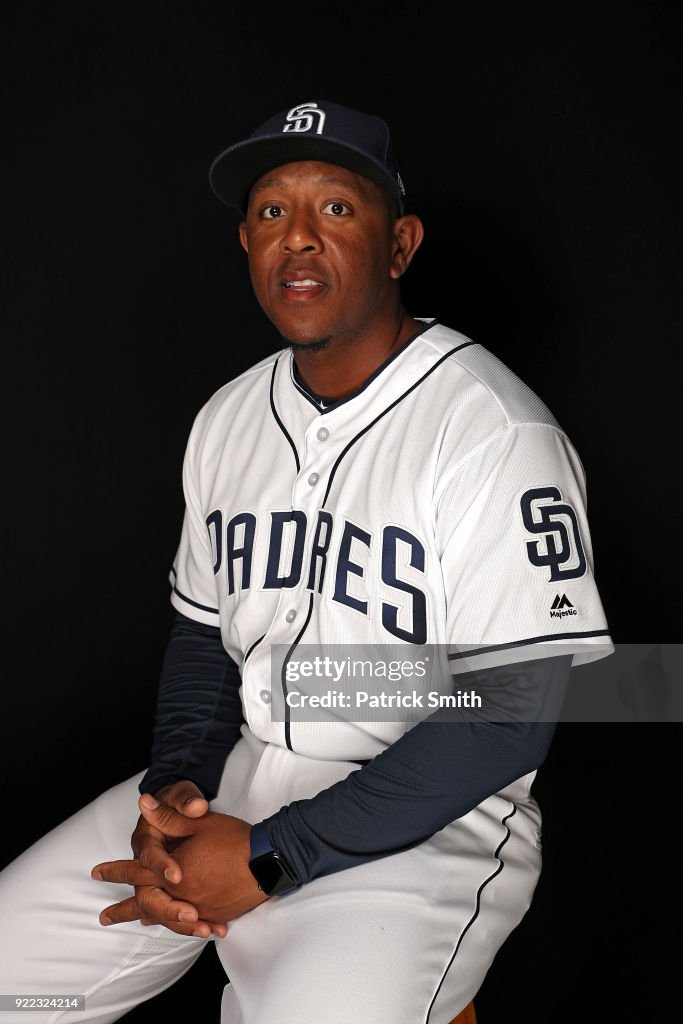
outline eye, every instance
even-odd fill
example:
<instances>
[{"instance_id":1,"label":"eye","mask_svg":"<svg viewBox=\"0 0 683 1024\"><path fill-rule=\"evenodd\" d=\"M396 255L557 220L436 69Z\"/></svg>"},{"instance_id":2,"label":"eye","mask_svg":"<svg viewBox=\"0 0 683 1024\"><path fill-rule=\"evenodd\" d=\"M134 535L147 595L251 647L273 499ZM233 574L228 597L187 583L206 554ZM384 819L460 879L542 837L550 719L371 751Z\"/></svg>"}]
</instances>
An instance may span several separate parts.
<instances>
[{"instance_id":1,"label":"eye","mask_svg":"<svg viewBox=\"0 0 683 1024\"><path fill-rule=\"evenodd\" d=\"M284 215L283 208L275 204L271 204L263 209L260 213L260 217L264 219L277 219Z\"/></svg>"},{"instance_id":2,"label":"eye","mask_svg":"<svg viewBox=\"0 0 683 1024\"><path fill-rule=\"evenodd\" d=\"M352 211L348 205L340 201L331 201L324 206L323 211L324 213L328 213L335 217L343 216L351 213Z\"/></svg>"}]
</instances>

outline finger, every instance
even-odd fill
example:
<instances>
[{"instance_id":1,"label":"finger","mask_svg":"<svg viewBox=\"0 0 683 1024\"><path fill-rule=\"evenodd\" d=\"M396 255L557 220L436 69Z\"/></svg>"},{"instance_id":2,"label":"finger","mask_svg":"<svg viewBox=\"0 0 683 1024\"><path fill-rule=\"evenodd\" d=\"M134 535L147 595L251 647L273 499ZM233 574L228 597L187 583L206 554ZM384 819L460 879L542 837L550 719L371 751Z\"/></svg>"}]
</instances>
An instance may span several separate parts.
<instances>
[{"instance_id":1,"label":"finger","mask_svg":"<svg viewBox=\"0 0 683 1024\"><path fill-rule=\"evenodd\" d=\"M209 806L208 802L197 785L189 780L184 780L170 786L164 787L154 795L159 802L168 804L186 817L200 817L207 813Z\"/></svg>"},{"instance_id":2,"label":"finger","mask_svg":"<svg viewBox=\"0 0 683 1024\"><path fill-rule=\"evenodd\" d=\"M181 898L174 897L158 886L140 886L135 888L135 896L139 912L141 916L153 918L164 924L177 922L195 925L199 919L199 913L193 904Z\"/></svg>"},{"instance_id":3,"label":"finger","mask_svg":"<svg viewBox=\"0 0 683 1024\"><path fill-rule=\"evenodd\" d=\"M138 860L119 860L110 862L104 862L95 866L91 872L91 877L96 880L118 883L122 883L134 886L139 885L159 885L162 879L159 875L141 865Z\"/></svg>"},{"instance_id":4,"label":"finger","mask_svg":"<svg viewBox=\"0 0 683 1024\"><path fill-rule=\"evenodd\" d=\"M223 928L222 934L213 933L222 938L227 932L226 926L217 926L203 921L184 923L160 920L146 916L141 916L134 897L119 904L114 904L102 911L99 917L100 922L103 926L107 926L139 920L143 926L161 925L178 934L203 938L209 938L213 929Z\"/></svg>"},{"instance_id":5,"label":"finger","mask_svg":"<svg viewBox=\"0 0 683 1024\"><path fill-rule=\"evenodd\" d=\"M195 919L186 922L182 922L172 918L158 917L141 909L139 904L140 892L133 896L107 907L99 914L99 921L103 926L107 926L139 920L143 925L162 925L179 934L207 938L213 933L219 938L224 938L228 930L227 925L214 923L196 919L196 911L192 906L181 901L173 901L194 913ZM142 904L147 903L143 897Z\"/></svg>"},{"instance_id":6,"label":"finger","mask_svg":"<svg viewBox=\"0 0 683 1024\"><path fill-rule=\"evenodd\" d=\"M105 925L122 923L142 919L167 925L180 923L189 926L189 935L198 922L199 916L195 907L185 901L175 900L162 890L152 886L136 887L135 895L106 907L100 914L100 922Z\"/></svg>"},{"instance_id":7,"label":"finger","mask_svg":"<svg viewBox=\"0 0 683 1024\"><path fill-rule=\"evenodd\" d=\"M100 913L99 918L100 924L105 926L138 920L140 916L135 897L130 897L120 902L112 905L106 908Z\"/></svg>"},{"instance_id":8,"label":"finger","mask_svg":"<svg viewBox=\"0 0 683 1024\"><path fill-rule=\"evenodd\" d=\"M161 925L178 934L207 939L213 934L218 938L224 938L228 931L227 926L200 921L195 925L189 925L175 924L168 922L163 922L150 918L141 918L140 923L146 926Z\"/></svg>"},{"instance_id":9,"label":"finger","mask_svg":"<svg viewBox=\"0 0 683 1024\"><path fill-rule=\"evenodd\" d=\"M142 794L138 802L140 811L145 821L166 836L183 837L194 834L196 828L192 821L169 805L158 801L150 794Z\"/></svg>"},{"instance_id":10,"label":"finger","mask_svg":"<svg viewBox=\"0 0 683 1024\"><path fill-rule=\"evenodd\" d=\"M164 889L144 886L136 888L136 897L137 907L142 919L148 920L153 923L162 924L182 934L189 934L208 938L212 933L221 938L227 934L228 929L226 924L200 920L197 909L189 902L171 897Z\"/></svg>"},{"instance_id":11,"label":"finger","mask_svg":"<svg viewBox=\"0 0 683 1024\"><path fill-rule=\"evenodd\" d=\"M150 918L141 919L141 924L148 925L161 925L178 934L207 939L213 934L217 938L224 938L227 934L229 928L225 925L218 925L210 922L200 921L195 924L178 924L171 922L158 921Z\"/></svg>"},{"instance_id":12,"label":"finger","mask_svg":"<svg viewBox=\"0 0 683 1024\"><path fill-rule=\"evenodd\" d=\"M131 839L131 845L133 853L142 866L157 875L159 879L163 878L177 885L182 879L182 871L180 867L166 848L166 839L163 833L147 824L144 818L142 818Z\"/></svg>"}]
</instances>

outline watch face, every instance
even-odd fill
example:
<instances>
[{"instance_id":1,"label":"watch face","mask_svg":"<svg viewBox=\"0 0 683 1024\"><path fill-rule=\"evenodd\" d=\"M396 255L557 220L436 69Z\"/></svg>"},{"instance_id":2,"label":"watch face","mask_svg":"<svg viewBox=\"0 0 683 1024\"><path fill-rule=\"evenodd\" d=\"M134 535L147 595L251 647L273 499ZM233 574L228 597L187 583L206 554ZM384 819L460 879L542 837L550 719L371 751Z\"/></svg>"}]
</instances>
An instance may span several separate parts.
<instances>
[{"instance_id":1,"label":"watch face","mask_svg":"<svg viewBox=\"0 0 683 1024\"><path fill-rule=\"evenodd\" d=\"M249 864L250 869L257 881L261 890L268 896L284 893L296 887L297 883L280 854L274 851L254 858Z\"/></svg>"}]
</instances>

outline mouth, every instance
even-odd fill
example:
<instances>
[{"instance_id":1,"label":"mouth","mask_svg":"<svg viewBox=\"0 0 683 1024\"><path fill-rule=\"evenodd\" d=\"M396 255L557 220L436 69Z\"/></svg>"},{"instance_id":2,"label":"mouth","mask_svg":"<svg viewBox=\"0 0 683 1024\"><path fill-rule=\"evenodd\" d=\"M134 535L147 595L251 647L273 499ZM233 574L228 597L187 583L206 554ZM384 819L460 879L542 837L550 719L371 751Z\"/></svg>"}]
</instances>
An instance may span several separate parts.
<instances>
[{"instance_id":1,"label":"mouth","mask_svg":"<svg viewBox=\"0 0 683 1024\"><path fill-rule=\"evenodd\" d=\"M299 280L284 281L284 288L296 292L305 291L318 289L323 287L323 283L311 278Z\"/></svg>"},{"instance_id":2,"label":"mouth","mask_svg":"<svg viewBox=\"0 0 683 1024\"><path fill-rule=\"evenodd\" d=\"M326 291L326 284L317 278L310 276L303 276L304 270L287 272L281 280L282 294L285 301L289 303L295 303L299 306L313 302L322 296Z\"/></svg>"}]
</instances>

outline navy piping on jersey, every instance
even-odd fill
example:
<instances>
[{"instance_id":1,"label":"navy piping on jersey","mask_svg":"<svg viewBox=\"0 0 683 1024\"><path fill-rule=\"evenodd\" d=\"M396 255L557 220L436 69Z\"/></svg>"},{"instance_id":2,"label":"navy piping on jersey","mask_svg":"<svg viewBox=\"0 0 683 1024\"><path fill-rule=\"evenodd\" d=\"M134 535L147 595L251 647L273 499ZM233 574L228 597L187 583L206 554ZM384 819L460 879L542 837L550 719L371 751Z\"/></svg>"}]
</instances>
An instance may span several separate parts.
<instances>
[{"instance_id":1,"label":"navy piping on jersey","mask_svg":"<svg viewBox=\"0 0 683 1024\"><path fill-rule=\"evenodd\" d=\"M275 376L280 357L278 356L274 363L270 386L270 404L273 415L278 425L291 446L294 455L297 473L297 475L300 471L300 464L295 444L291 436L288 432L276 410L274 398L274 386Z\"/></svg>"},{"instance_id":2,"label":"navy piping on jersey","mask_svg":"<svg viewBox=\"0 0 683 1024\"><path fill-rule=\"evenodd\" d=\"M245 655L243 664L246 664L246 662L255 648L259 645L264 638L266 634L265 633L260 637L250 646Z\"/></svg>"},{"instance_id":3,"label":"navy piping on jersey","mask_svg":"<svg viewBox=\"0 0 683 1024\"><path fill-rule=\"evenodd\" d=\"M341 462L352 446L382 418L420 385L454 353L464 348L479 343L474 341L467 341L461 345L457 346L445 354L419 379L410 386L407 390L388 406L372 421L351 440L339 455L331 470L324 498L321 507L324 508L328 499L334 476Z\"/></svg>"},{"instance_id":4,"label":"navy piping on jersey","mask_svg":"<svg viewBox=\"0 0 683 1024\"><path fill-rule=\"evenodd\" d=\"M385 369L392 362L414 341L429 329L440 323L436 319L425 324L411 336L376 369L357 389L347 396L334 400L329 400L327 404L321 407L320 400L326 396L318 396L316 401L316 395L296 380L295 372L290 369L290 374L293 384L307 400L313 404L321 415L333 410L356 397L364 391L376 377L380 375ZM294 369L297 365L293 360Z\"/></svg>"},{"instance_id":5,"label":"navy piping on jersey","mask_svg":"<svg viewBox=\"0 0 683 1024\"><path fill-rule=\"evenodd\" d=\"M312 615L314 595L311 592L309 600L309 607L306 619L299 633L293 642L286 654L281 675L281 681L284 700L285 716L285 739L288 749L294 750L291 741L291 727L289 711L289 706L287 702L286 667L292 654L296 648L300 641L302 636L307 628Z\"/></svg>"},{"instance_id":6,"label":"navy piping on jersey","mask_svg":"<svg viewBox=\"0 0 683 1024\"><path fill-rule=\"evenodd\" d=\"M448 654L448 660L453 661L462 658L477 656L496 651L511 649L544 642L565 639L580 639L601 636L610 636L609 630L597 630L593 631L560 633L530 638L505 644L497 644L456 653Z\"/></svg>"},{"instance_id":7,"label":"navy piping on jersey","mask_svg":"<svg viewBox=\"0 0 683 1024\"><path fill-rule=\"evenodd\" d=\"M313 392L308 390L304 384L297 379L297 375L296 362L292 359L290 367L290 378L295 388L312 404L313 404L318 412L324 411L339 400L318 396Z\"/></svg>"},{"instance_id":8,"label":"navy piping on jersey","mask_svg":"<svg viewBox=\"0 0 683 1024\"><path fill-rule=\"evenodd\" d=\"M424 333L438 324L436 319L425 324L401 346L386 359L365 381L359 388L346 397L341 398L332 405L321 411L321 416L352 400L360 394L399 356L403 353L408 346Z\"/></svg>"},{"instance_id":9,"label":"navy piping on jersey","mask_svg":"<svg viewBox=\"0 0 683 1024\"><path fill-rule=\"evenodd\" d=\"M173 592L185 602L190 605L200 610L212 613L217 615L221 614L217 608L205 606L191 599L185 595L179 590L174 581L173 588ZM177 579L177 573L174 566L170 569L175 579Z\"/></svg>"},{"instance_id":10,"label":"navy piping on jersey","mask_svg":"<svg viewBox=\"0 0 683 1024\"><path fill-rule=\"evenodd\" d=\"M515 804L511 812L503 817L501 823L506 829L506 834L495 851L494 856L499 862L497 868L482 882L477 891L476 898L476 904L474 913L461 932L452 955L443 973L427 1011L424 1024L429 1024L432 1011L435 1002L466 934L478 916L481 908L481 896L483 889L503 870L504 862L499 855L503 847L509 840L511 832L507 822L518 811Z\"/></svg>"},{"instance_id":11,"label":"navy piping on jersey","mask_svg":"<svg viewBox=\"0 0 683 1024\"><path fill-rule=\"evenodd\" d=\"M325 507L336 471L344 457L356 441L375 425L380 419L404 399L453 354L470 345L479 343L470 340L452 349L441 357L420 379L412 384L407 390L388 406L369 424L350 441L340 454L332 468L321 508ZM392 355L368 380L365 385L352 395L335 403L334 409L343 401L347 401L359 394L375 376L409 344L424 332L420 331L405 343L400 350ZM288 652L285 660L286 664L298 645L307 627L311 617L313 605L313 594L311 594L307 618L300 632ZM290 750L294 750L291 741L291 731L286 698L287 692L283 671L282 683L285 700L285 737L287 746ZM271 381L271 403L275 408L272 399L272 393L274 377ZM431 323L424 326L425 331L435 324Z\"/></svg>"}]
</instances>

